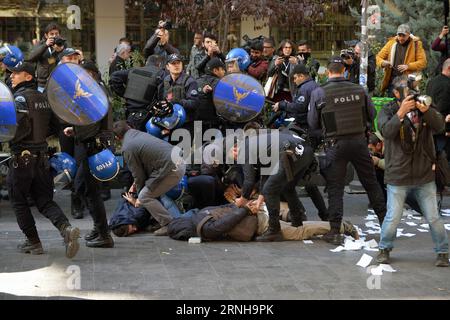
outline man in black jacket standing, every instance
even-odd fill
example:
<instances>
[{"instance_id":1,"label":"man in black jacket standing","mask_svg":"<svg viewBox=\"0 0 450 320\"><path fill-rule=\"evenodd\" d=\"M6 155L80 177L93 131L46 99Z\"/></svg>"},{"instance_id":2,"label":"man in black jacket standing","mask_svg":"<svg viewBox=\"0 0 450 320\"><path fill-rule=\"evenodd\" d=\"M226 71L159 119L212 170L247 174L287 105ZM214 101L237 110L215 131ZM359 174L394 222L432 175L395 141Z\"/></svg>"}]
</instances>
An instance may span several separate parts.
<instances>
[{"instance_id":1,"label":"man in black jacket standing","mask_svg":"<svg viewBox=\"0 0 450 320\"><path fill-rule=\"evenodd\" d=\"M208 33L204 35L203 47L204 45L204 51L198 54L194 58L194 65L198 72L199 77L205 74L206 64L212 59L216 57L225 62L225 55L221 52L217 42L217 37L212 34Z\"/></svg>"},{"instance_id":2,"label":"man in black jacket standing","mask_svg":"<svg viewBox=\"0 0 450 320\"><path fill-rule=\"evenodd\" d=\"M39 92L44 92L49 76L58 63L58 55L63 51L66 46L65 40L60 37L61 28L55 23L50 23L45 29L44 39L33 49L27 61L37 63L37 68L36 72L37 76L38 88Z\"/></svg>"},{"instance_id":3,"label":"man in black jacket standing","mask_svg":"<svg viewBox=\"0 0 450 320\"><path fill-rule=\"evenodd\" d=\"M18 127L15 137L10 143L12 158L10 165L8 178L9 194L14 211L20 228L26 237L26 241L17 248L22 252L37 255L44 253L32 214L27 201L27 197L32 197L39 212L49 219L58 230L64 239L66 247L66 255L69 259L75 256L79 248L78 239L80 230L72 226L60 208L53 200L53 182L48 160L46 137L59 130L59 122L52 112L45 96L36 90L36 84L34 80L34 66L29 63L25 63L10 69L18 120Z\"/></svg>"},{"instance_id":4,"label":"man in black jacket standing","mask_svg":"<svg viewBox=\"0 0 450 320\"><path fill-rule=\"evenodd\" d=\"M148 58L153 55L157 55L162 56L166 59L170 55L175 53L180 55L180 51L169 43L169 39L170 35L168 30L164 27L167 25L163 22L161 20L155 32L150 38L147 42L144 48L144 57L148 63Z\"/></svg>"},{"instance_id":5,"label":"man in black jacket standing","mask_svg":"<svg viewBox=\"0 0 450 320\"><path fill-rule=\"evenodd\" d=\"M387 185L388 208L381 232L377 262L385 264L390 262L389 252L393 249L393 244L397 231L397 226L400 222L407 193L413 192L429 225L437 256L435 265L439 267L449 267L448 242L447 233L439 216L436 197L436 188L434 166L434 160L435 150L432 135L444 131L444 120L441 114L429 106L415 101L414 96L409 95L408 81L406 77L396 77L393 82L393 93L397 100L384 107L379 114L378 125L385 140L385 181Z\"/></svg>"}]
</instances>

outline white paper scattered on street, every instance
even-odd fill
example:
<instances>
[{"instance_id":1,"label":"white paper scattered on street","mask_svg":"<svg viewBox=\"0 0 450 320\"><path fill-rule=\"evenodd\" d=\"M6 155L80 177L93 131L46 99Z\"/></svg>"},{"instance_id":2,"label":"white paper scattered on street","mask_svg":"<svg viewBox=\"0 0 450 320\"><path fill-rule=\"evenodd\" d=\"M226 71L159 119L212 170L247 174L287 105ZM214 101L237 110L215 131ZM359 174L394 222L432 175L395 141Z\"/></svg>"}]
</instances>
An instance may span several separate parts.
<instances>
[{"instance_id":1,"label":"white paper scattered on street","mask_svg":"<svg viewBox=\"0 0 450 320\"><path fill-rule=\"evenodd\" d=\"M373 259L373 257L369 255L365 254L363 254L363 255L359 261L356 265L364 268L368 267Z\"/></svg>"},{"instance_id":2,"label":"white paper scattered on street","mask_svg":"<svg viewBox=\"0 0 450 320\"><path fill-rule=\"evenodd\" d=\"M450 209L441 209L441 211L442 213L450 215Z\"/></svg>"},{"instance_id":3,"label":"white paper scattered on street","mask_svg":"<svg viewBox=\"0 0 450 320\"><path fill-rule=\"evenodd\" d=\"M412 218L416 220L422 220L422 218L421 217L417 217L413 216Z\"/></svg>"},{"instance_id":4,"label":"white paper scattered on street","mask_svg":"<svg viewBox=\"0 0 450 320\"><path fill-rule=\"evenodd\" d=\"M418 228L417 230L420 232L424 233L428 233L429 231L425 229L422 229Z\"/></svg>"},{"instance_id":5,"label":"white paper scattered on street","mask_svg":"<svg viewBox=\"0 0 450 320\"><path fill-rule=\"evenodd\" d=\"M379 229L380 227L379 223L376 223L372 221L368 221L370 222L366 222L365 225L368 229L369 228Z\"/></svg>"},{"instance_id":6,"label":"white paper scattered on street","mask_svg":"<svg viewBox=\"0 0 450 320\"><path fill-rule=\"evenodd\" d=\"M346 237L344 244L344 249L347 251L351 251L360 250L364 247L365 243L364 240L361 239L353 241L351 239L347 238Z\"/></svg>"},{"instance_id":7,"label":"white paper scattered on street","mask_svg":"<svg viewBox=\"0 0 450 320\"><path fill-rule=\"evenodd\" d=\"M370 235L376 234L380 234L380 230L377 230L369 229L364 232L368 232L366 233Z\"/></svg>"},{"instance_id":8,"label":"white paper scattered on street","mask_svg":"<svg viewBox=\"0 0 450 320\"><path fill-rule=\"evenodd\" d=\"M330 251L335 253L340 252L344 250L345 250L343 246L340 246L334 249L330 249Z\"/></svg>"},{"instance_id":9,"label":"white paper scattered on street","mask_svg":"<svg viewBox=\"0 0 450 320\"><path fill-rule=\"evenodd\" d=\"M398 272L389 265L387 264L380 264L378 267L374 268L371 269L371 274L377 276L381 276L383 273L383 271L390 272Z\"/></svg>"},{"instance_id":10,"label":"white paper scattered on street","mask_svg":"<svg viewBox=\"0 0 450 320\"><path fill-rule=\"evenodd\" d=\"M415 236L415 234L409 233L404 233L406 234L401 234L401 236L407 237L411 237Z\"/></svg>"},{"instance_id":11,"label":"white paper scattered on street","mask_svg":"<svg viewBox=\"0 0 450 320\"><path fill-rule=\"evenodd\" d=\"M383 269L383 271L389 272L394 273L392 272L397 272L397 270L393 269L391 265L387 264L380 264L380 267L384 268Z\"/></svg>"},{"instance_id":12,"label":"white paper scattered on street","mask_svg":"<svg viewBox=\"0 0 450 320\"><path fill-rule=\"evenodd\" d=\"M368 212L374 213L376 212L372 209L368 209ZM449 210L450 210L450 209L449 208Z\"/></svg>"},{"instance_id":13,"label":"white paper scattered on street","mask_svg":"<svg viewBox=\"0 0 450 320\"><path fill-rule=\"evenodd\" d=\"M365 247L364 246L364 250L371 252L378 252L379 250L375 248Z\"/></svg>"},{"instance_id":14,"label":"white paper scattered on street","mask_svg":"<svg viewBox=\"0 0 450 320\"><path fill-rule=\"evenodd\" d=\"M417 226L417 224L413 222L406 222L407 225L412 226Z\"/></svg>"},{"instance_id":15,"label":"white paper scattered on street","mask_svg":"<svg viewBox=\"0 0 450 320\"><path fill-rule=\"evenodd\" d=\"M378 246L378 244L376 240L374 239L371 240L367 242L365 242L365 246L374 249L372 248L377 248Z\"/></svg>"},{"instance_id":16,"label":"white paper scattered on street","mask_svg":"<svg viewBox=\"0 0 450 320\"><path fill-rule=\"evenodd\" d=\"M364 219L367 220L377 220L377 216L375 215L370 214Z\"/></svg>"},{"instance_id":17,"label":"white paper scattered on street","mask_svg":"<svg viewBox=\"0 0 450 320\"><path fill-rule=\"evenodd\" d=\"M314 242L310 240L304 240L303 243L306 244L314 244Z\"/></svg>"},{"instance_id":18,"label":"white paper scattered on street","mask_svg":"<svg viewBox=\"0 0 450 320\"><path fill-rule=\"evenodd\" d=\"M426 229L430 229L429 224L421 224L420 227Z\"/></svg>"},{"instance_id":19,"label":"white paper scattered on street","mask_svg":"<svg viewBox=\"0 0 450 320\"><path fill-rule=\"evenodd\" d=\"M445 229L450 231L450 224L445 224L444 227L445 225Z\"/></svg>"}]
</instances>

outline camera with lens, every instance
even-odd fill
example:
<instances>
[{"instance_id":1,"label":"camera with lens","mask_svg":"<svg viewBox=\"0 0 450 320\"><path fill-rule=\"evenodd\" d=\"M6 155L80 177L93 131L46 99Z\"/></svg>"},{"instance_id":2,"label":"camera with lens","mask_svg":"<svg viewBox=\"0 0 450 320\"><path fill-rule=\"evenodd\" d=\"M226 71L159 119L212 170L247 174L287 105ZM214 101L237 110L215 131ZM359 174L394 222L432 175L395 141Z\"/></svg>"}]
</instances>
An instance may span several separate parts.
<instances>
[{"instance_id":1,"label":"camera with lens","mask_svg":"<svg viewBox=\"0 0 450 320\"><path fill-rule=\"evenodd\" d=\"M251 39L248 35L244 35L242 39L246 42L243 48L248 53L250 54L251 47L256 43L265 41L264 40L264 36L261 35L255 38Z\"/></svg>"},{"instance_id":2,"label":"camera with lens","mask_svg":"<svg viewBox=\"0 0 450 320\"><path fill-rule=\"evenodd\" d=\"M167 21L164 21L159 24L159 28L163 29L170 30L173 28L172 24L170 20L165 20Z\"/></svg>"},{"instance_id":3,"label":"camera with lens","mask_svg":"<svg viewBox=\"0 0 450 320\"><path fill-rule=\"evenodd\" d=\"M351 48L347 49L345 49L341 50L340 56L341 58L346 60L349 59L353 59L355 58L355 54L353 49Z\"/></svg>"},{"instance_id":4,"label":"camera with lens","mask_svg":"<svg viewBox=\"0 0 450 320\"><path fill-rule=\"evenodd\" d=\"M60 37L56 37L55 39L54 37L54 44L60 47L64 47L66 44L66 40Z\"/></svg>"},{"instance_id":5,"label":"camera with lens","mask_svg":"<svg viewBox=\"0 0 450 320\"><path fill-rule=\"evenodd\" d=\"M417 83L421 80L422 80L422 76L420 74L418 75L414 74L410 74L409 76L408 74L408 85L407 85L409 90L408 95L412 95L414 96L414 100L429 107L432 103L432 99L430 96L426 95L421 95L418 89L418 87Z\"/></svg>"}]
</instances>

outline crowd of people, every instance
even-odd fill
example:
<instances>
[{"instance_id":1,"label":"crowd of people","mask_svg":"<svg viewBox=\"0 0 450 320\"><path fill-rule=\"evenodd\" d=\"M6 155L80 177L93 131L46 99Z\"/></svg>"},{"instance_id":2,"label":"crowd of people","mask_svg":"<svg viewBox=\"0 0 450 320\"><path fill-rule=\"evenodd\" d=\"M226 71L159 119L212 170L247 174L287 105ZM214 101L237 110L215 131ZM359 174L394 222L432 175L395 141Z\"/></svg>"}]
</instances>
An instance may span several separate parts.
<instances>
[{"instance_id":1,"label":"crowd of people","mask_svg":"<svg viewBox=\"0 0 450 320\"><path fill-rule=\"evenodd\" d=\"M53 198L53 183L46 138L55 133L59 138L61 151L75 158L77 170L71 185L71 212L74 218L82 218L86 208L93 218L94 227L85 237L87 247L108 248L115 246L111 231L118 237L128 236L139 231L150 230L156 235L182 240L200 236L205 241L223 239L267 241L302 240L321 235L323 240L333 244L342 244L345 235L359 238L356 228L344 218L344 192L346 171L350 162L354 167L378 218L381 229L378 263L388 263L405 202L427 219L437 255L436 266L448 266L448 237L440 217L436 197L435 168L437 154L448 148L445 124L450 112L450 51L446 38L449 29L445 26L431 48L443 52L438 74L429 81L427 92L434 102L421 98L418 92L419 73L423 73L428 64L421 40L412 34L410 26L403 23L376 56L369 51L366 88L360 85L360 66L365 44L356 41L327 61L328 78L324 85L318 84L320 62L312 56L312 43L283 39L277 47L273 39L261 37L250 41L246 49L236 48L227 53L221 51L217 37L211 33L195 33L189 63L185 66L179 50L170 43L170 33L162 21L147 42L143 51L145 66L133 66L131 41L122 37L111 60L108 85L104 84L94 62L85 60L81 51L68 47L61 37L59 27L52 23L46 28L43 40L35 47L27 61L7 58L15 54L11 49L4 55L2 65L7 71L5 82L13 92L18 116L17 133L9 143L12 156L8 181L10 198L19 226L27 240L18 247L23 253L42 254L43 249L30 208L30 197L42 214L52 222L64 238L67 256L71 259L78 250L79 229L72 226ZM111 107L104 119L88 126L78 126L56 118L47 100L46 87L53 70L64 63L78 64L92 76L109 96L115 95L122 98L125 117L113 123ZM284 119L293 118L289 124L279 121L276 125L263 121L262 115L243 123L220 117L216 111L215 90L227 74L242 74L257 80L270 104L269 113ZM227 129L242 129L245 134L243 140L232 144L224 153L232 162L202 160L194 164L185 161L190 155L175 161L173 155L177 152L176 129L186 129L194 138L200 121L202 135L211 128L224 135ZM120 176L125 192L108 224L103 193L105 185L95 177L89 165L90 157L114 145L114 139L121 142L124 163ZM377 67L385 70L381 90L394 99L378 113L378 131L373 127L377 114L371 99L374 91ZM277 170L269 174L261 172L267 166L254 146L260 146L262 141L268 142L263 147L276 151ZM295 189L300 182L304 185L316 208L320 221L306 221L314 216L307 213ZM210 150L225 147L219 138L206 142L193 140L192 149ZM328 201L327 207L320 189L309 178L318 171L325 178Z\"/></svg>"}]
</instances>

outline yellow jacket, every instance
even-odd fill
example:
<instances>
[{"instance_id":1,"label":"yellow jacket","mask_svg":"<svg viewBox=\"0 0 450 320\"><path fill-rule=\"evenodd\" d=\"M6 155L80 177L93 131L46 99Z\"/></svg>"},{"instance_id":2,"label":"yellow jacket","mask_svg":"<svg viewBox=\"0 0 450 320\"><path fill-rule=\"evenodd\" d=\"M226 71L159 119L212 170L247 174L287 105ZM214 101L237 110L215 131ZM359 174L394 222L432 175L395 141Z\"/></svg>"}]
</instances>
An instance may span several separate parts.
<instances>
[{"instance_id":1,"label":"yellow jacket","mask_svg":"<svg viewBox=\"0 0 450 320\"><path fill-rule=\"evenodd\" d=\"M405 56L404 64L408 65L408 70L404 74L408 75L412 73L422 71L427 65L427 60L425 51L424 51L422 43L419 38L411 35L411 40L408 46ZM385 60L390 61L392 66L394 63L395 54L397 42L397 36L390 38L386 44L376 56L376 62L378 67L382 67L382 62ZM391 76L392 72L392 68L385 68L385 72L383 82L381 87L381 91L384 92L388 86Z\"/></svg>"}]
</instances>

